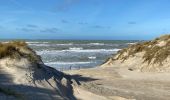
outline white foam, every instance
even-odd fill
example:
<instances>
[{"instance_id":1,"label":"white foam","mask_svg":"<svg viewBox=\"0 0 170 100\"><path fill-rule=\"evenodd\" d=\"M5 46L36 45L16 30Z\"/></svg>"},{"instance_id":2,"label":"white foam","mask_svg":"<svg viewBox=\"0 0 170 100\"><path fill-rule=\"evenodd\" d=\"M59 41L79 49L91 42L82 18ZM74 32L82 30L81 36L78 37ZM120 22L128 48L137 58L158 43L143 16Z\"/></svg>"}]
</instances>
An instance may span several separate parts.
<instances>
[{"instance_id":1,"label":"white foam","mask_svg":"<svg viewBox=\"0 0 170 100\"><path fill-rule=\"evenodd\" d=\"M40 43L45 44L46 44L50 42L38 42L34 41L36 42L27 42L25 43L32 44L42 44Z\"/></svg>"},{"instance_id":2,"label":"white foam","mask_svg":"<svg viewBox=\"0 0 170 100\"><path fill-rule=\"evenodd\" d=\"M72 43L64 44L54 44L42 43L44 42L40 43L36 42L38 43L29 43L29 45L34 46L65 46L74 45Z\"/></svg>"},{"instance_id":3,"label":"white foam","mask_svg":"<svg viewBox=\"0 0 170 100\"><path fill-rule=\"evenodd\" d=\"M88 43L91 45L106 45L103 43Z\"/></svg>"},{"instance_id":4,"label":"white foam","mask_svg":"<svg viewBox=\"0 0 170 100\"><path fill-rule=\"evenodd\" d=\"M47 44L28 44L31 46L46 46L46 47L51 45Z\"/></svg>"},{"instance_id":5,"label":"white foam","mask_svg":"<svg viewBox=\"0 0 170 100\"><path fill-rule=\"evenodd\" d=\"M54 45L59 45L63 46L67 45L65 46L69 45L73 45L73 43L69 43L65 44L56 44Z\"/></svg>"},{"instance_id":6,"label":"white foam","mask_svg":"<svg viewBox=\"0 0 170 100\"><path fill-rule=\"evenodd\" d=\"M34 41L36 42L26 42L28 45L33 46L49 46L48 43L50 42L38 42Z\"/></svg>"},{"instance_id":7,"label":"white foam","mask_svg":"<svg viewBox=\"0 0 170 100\"><path fill-rule=\"evenodd\" d=\"M82 47L76 48L78 47L70 47L69 50L83 50L83 48Z\"/></svg>"},{"instance_id":8,"label":"white foam","mask_svg":"<svg viewBox=\"0 0 170 100\"><path fill-rule=\"evenodd\" d=\"M134 42L130 43L126 43L129 45L132 45L137 43L138 42Z\"/></svg>"},{"instance_id":9,"label":"white foam","mask_svg":"<svg viewBox=\"0 0 170 100\"><path fill-rule=\"evenodd\" d=\"M96 59L96 57L94 56L91 56L87 58L91 59Z\"/></svg>"},{"instance_id":10,"label":"white foam","mask_svg":"<svg viewBox=\"0 0 170 100\"><path fill-rule=\"evenodd\" d=\"M121 49L86 49L82 50L81 48L81 50L77 50L73 49L74 50L63 50L61 51L74 52L116 52L120 50Z\"/></svg>"},{"instance_id":11,"label":"white foam","mask_svg":"<svg viewBox=\"0 0 170 100\"><path fill-rule=\"evenodd\" d=\"M70 65L83 64L90 64L92 62L48 62L44 64L49 65Z\"/></svg>"},{"instance_id":12,"label":"white foam","mask_svg":"<svg viewBox=\"0 0 170 100\"><path fill-rule=\"evenodd\" d=\"M67 49L69 50L46 50L36 51L38 55L39 53L39 55L46 54L54 54L59 53L70 52L83 53L100 53L100 52L104 53L107 52L105 53L110 52L115 52L115 53L121 49L86 49L84 50L80 49L82 50L78 50L72 49L73 50Z\"/></svg>"}]
</instances>

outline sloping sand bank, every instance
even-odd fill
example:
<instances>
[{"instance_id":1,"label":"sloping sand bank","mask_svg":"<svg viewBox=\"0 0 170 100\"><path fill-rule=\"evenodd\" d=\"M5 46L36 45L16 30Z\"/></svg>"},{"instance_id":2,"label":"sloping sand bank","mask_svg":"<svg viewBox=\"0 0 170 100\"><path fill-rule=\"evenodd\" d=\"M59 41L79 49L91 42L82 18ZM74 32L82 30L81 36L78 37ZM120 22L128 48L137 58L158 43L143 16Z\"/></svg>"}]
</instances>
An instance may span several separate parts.
<instances>
[{"instance_id":1,"label":"sloping sand bank","mask_svg":"<svg viewBox=\"0 0 170 100\"><path fill-rule=\"evenodd\" d=\"M71 85L71 81L69 76L51 67L44 65L41 59L32 49L28 47L26 43L22 42L11 42L9 43L0 43L0 100L76 100L76 99L73 94L73 89Z\"/></svg>"}]
</instances>

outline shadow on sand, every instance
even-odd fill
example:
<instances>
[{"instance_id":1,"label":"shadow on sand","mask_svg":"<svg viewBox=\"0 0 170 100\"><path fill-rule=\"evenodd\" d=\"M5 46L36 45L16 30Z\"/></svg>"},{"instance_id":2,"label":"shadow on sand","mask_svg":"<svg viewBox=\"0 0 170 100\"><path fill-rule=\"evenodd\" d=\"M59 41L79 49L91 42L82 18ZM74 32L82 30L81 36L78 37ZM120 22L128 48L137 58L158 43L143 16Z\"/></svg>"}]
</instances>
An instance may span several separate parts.
<instances>
[{"instance_id":1,"label":"shadow on sand","mask_svg":"<svg viewBox=\"0 0 170 100\"><path fill-rule=\"evenodd\" d=\"M99 80L99 79L87 77L81 76L83 75L76 74L74 75L70 75L70 77L74 80L75 80L78 85L81 85L80 81L81 82L87 82L92 81Z\"/></svg>"},{"instance_id":2,"label":"shadow on sand","mask_svg":"<svg viewBox=\"0 0 170 100\"><path fill-rule=\"evenodd\" d=\"M12 75L8 74L4 72L0 69L0 100L13 100L17 99L34 100L77 100L73 94L72 80L75 80L78 85L81 85L80 81L84 81L84 82L97 80L99 79L95 79L88 77L84 77L80 75L68 75L53 68L45 65L40 65L43 67L38 68L34 68L34 73L32 73L32 80L34 85L23 85L25 84L17 85L13 83L12 82ZM53 89L54 87L56 91L50 89L42 88L36 86L37 81L40 82L45 80ZM49 79L53 79L56 84L56 86L53 86L49 80ZM62 82L63 79L67 80L65 81L66 85L63 85Z\"/></svg>"}]
</instances>

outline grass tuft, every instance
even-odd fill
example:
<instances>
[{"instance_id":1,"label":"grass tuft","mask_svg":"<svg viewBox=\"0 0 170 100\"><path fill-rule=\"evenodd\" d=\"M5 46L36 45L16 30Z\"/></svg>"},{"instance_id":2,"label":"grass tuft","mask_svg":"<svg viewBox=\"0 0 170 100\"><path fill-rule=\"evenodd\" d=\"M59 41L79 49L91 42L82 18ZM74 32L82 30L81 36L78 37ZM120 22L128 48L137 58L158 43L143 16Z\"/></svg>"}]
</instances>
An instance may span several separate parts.
<instances>
[{"instance_id":1,"label":"grass tuft","mask_svg":"<svg viewBox=\"0 0 170 100\"><path fill-rule=\"evenodd\" d=\"M146 42L140 43L133 45L132 45L127 48L123 49L118 52L118 56L117 59L124 61L128 58L135 55L137 53L141 52L145 52L143 58L145 63L146 61L149 65L152 61L154 65L155 64L158 63L161 65L164 60L169 56L170 56L170 35L164 35L159 38L154 39L156 40ZM165 45L161 47L156 45L161 41L165 41L166 43ZM125 54L126 52L126 56Z\"/></svg>"},{"instance_id":2,"label":"grass tuft","mask_svg":"<svg viewBox=\"0 0 170 100\"><path fill-rule=\"evenodd\" d=\"M34 62L38 62L40 58L40 56L37 56L35 52L30 48L28 46L24 41L10 41L12 42L4 43L0 43L0 59L7 57L13 58L14 59L18 59L23 58L23 57L28 59L30 61L34 63ZM20 49L22 49L29 52L29 53L24 52Z\"/></svg>"}]
</instances>

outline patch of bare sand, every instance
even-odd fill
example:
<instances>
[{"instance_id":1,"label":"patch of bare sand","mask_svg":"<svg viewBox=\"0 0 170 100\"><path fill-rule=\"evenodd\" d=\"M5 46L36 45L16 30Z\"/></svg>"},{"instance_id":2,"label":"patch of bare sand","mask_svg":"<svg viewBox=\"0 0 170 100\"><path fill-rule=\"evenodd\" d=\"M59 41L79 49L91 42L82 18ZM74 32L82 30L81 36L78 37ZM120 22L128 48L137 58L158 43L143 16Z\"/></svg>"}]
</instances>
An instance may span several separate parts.
<instances>
[{"instance_id":1,"label":"patch of bare sand","mask_svg":"<svg viewBox=\"0 0 170 100\"><path fill-rule=\"evenodd\" d=\"M77 87L74 87L74 95L78 98L76 99L85 100L106 100L108 99L103 96L98 95L93 93Z\"/></svg>"},{"instance_id":2,"label":"patch of bare sand","mask_svg":"<svg viewBox=\"0 0 170 100\"><path fill-rule=\"evenodd\" d=\"M170 73L155 73L132 71L128 70L128 68L122 67L109 67L103 68L99 67L101 68L84 69L78 70L66 71L66 73L68 73L72 75L72 76L76 75L80 75L83 77L89 78L92 80L83 80L80 78L74 78L81 84L75 87L80 90L80 94L74 96L78 97L81 97L81 100L95 100L96 97L97 98L101 98L101 100L128 100L126 99L135 100L169 100L170 98L170 78L169 80ZM94 99L90 99L86 97L94 98Z\"/></svg>"},{"instance_id":3,"label":"patch of bare sand","mask_svg":"<svg viewBox=\"0 0 170 100\"><path fill-rule=\"evenodd\" d=\"M27 59L23 58L16 60L17 59L5 58L0 60L0 100L19 100L17 99L26 100L76 100L76 99L73 95L73 93L70 80L69 81L69 76L68 76L63 73L56 70L55 69L45 65L40 65L30 63Z\"/></svg>"}]
</instances>

